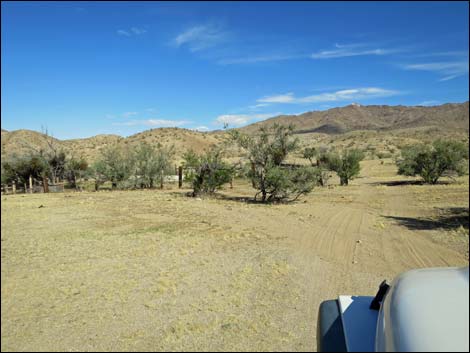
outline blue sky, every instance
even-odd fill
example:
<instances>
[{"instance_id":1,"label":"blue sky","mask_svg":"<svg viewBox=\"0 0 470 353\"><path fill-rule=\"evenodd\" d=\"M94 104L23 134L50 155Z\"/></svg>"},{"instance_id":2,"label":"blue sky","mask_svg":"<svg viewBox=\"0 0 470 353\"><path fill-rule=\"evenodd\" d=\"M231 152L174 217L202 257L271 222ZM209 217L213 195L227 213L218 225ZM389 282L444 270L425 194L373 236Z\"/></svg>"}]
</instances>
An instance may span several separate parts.
<instances>
[{"instance_id":1,"label":"blue sky","mask_svg":"<svg viewBox=\"0 0 470 353\"><path fill-rule=\"evenodd\" d=\"M1 2L1 104L2 128L9 130L24 128L40 131L43 126L60 139L88 137L98 134L111 133L125 136L151 128L173 126L203 130L217 129L228 123L230 127L241 126L279 114L296 114L313 110L322 110L350 104L431 105L468 100L469 90L469 10L467 2L400 2L390 3L368 2L186 2L133 2Z\"/></svg>"}]
</instances>

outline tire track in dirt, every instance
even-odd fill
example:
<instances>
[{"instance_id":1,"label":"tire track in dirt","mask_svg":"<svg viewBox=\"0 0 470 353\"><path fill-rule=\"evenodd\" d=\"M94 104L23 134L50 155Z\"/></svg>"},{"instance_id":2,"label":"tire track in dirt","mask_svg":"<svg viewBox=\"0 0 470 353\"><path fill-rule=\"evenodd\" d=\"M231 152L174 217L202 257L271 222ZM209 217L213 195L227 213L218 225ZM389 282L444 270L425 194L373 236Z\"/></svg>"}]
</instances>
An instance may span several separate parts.
<instances>
[{"instance_id":1,"label":"tire track in dirt","mask_svg":"<svg viewBox=\"0 0 470 353\"><path fill-rule=\"evenodd\" d=\"M303 271L303 284L306 295L304 302L307 322L313 323L306 331L307 339L314 339L318 306L324 300L335 298L340 294L373 295L380 281L385 278L390 280L402 272L415 268L449 266L450 262L445 259L455 259L455 263L466 262L461 255L443 246L432 242L424 236L401 225L386 221L382 216L399 216L404 204L412 201L409 194L393 198L388 190L380 191L366 180L360 180L358 189L347 191L352 198L348 204L344 202L327 204L319 203L320 208L312 210L315 206L310 205L310 212L315 212L316 218L306 226L292 223L292 227L296 228L295 236L291 237L292 254L297 267ZM377 226L377 221L384 221L387 226Z\"/></svg>"}]
</instances>

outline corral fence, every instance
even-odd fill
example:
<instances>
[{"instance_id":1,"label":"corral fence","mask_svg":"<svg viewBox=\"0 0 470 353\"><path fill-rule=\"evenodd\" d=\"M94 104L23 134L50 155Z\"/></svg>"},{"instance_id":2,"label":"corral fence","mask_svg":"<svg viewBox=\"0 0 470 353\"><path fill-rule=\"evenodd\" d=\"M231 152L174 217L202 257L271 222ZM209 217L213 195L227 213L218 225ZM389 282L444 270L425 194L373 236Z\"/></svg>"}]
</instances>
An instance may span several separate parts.
<instances>
[{"instance_id":1,"label":"corral fence","mask_svg":"<svg viewBox=\"0 0 470 353\"><path fill-rule=\"evenodd\" d=\"M49 179L46 179L45 182L36 180L32 178L29 178L29 184L18 184L14 182L10 184L1 184L1 194L4 195L18 194L37 193L46 193L50 192L55 193L64 192L66 183L63 182L51 183ZM161 186L163 186L163 181L167 182L174 183L178 182L178 188L182 188L183 184L184 176L184 171L192 169L192 168L180 166L175 165L175 175L165 175L161 180ZM230 180L230 188L233 188L233 180ZM81 190L80 186L78 189Z\"/></svg>"},{"instance_id":2,"label":"corral fence","mask_svg":"<svg viewBox=\"0 0 470 353\"><path fill-rule=\"evenodd\" d=\"M4 195L14 194L39 193L50 192L55 193L64 192L65 188L65 182L59 183L49 183L48 181L46 186L44 186L43 182L34 180L30 180L29 185L26 184L18 185L14 182L10 184L5 184L1 185L1 194Z\"/></svg>"}]
</instances>

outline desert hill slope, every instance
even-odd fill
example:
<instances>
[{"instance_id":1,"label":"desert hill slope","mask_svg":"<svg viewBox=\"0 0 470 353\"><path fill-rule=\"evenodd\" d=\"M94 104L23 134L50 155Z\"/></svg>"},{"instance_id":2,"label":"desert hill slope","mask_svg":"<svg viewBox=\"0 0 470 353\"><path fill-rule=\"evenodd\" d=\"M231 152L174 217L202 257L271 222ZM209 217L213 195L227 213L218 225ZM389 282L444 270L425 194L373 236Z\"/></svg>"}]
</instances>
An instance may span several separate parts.
<instances>
[{"instance_id":1,"label":"desert hill slope","mask_svg":"<svg viewBox=\"0 0 470 353\"><path fill-rule=\"evenodd\" d=\"M353 146L363 148L373 145L378 150L388 147L419 141L424 141L441 137L450 137L468 141L469 127L469 101L462 103L451 103L433 107L413 106L395 106L377 105L363 106L355 104L323 111L313 111L298 115L284 115L275 117L240 128L241 131L251 134L256 132L260 127L280 123L284 124L293 123L297 134L304 145L317 144L328 144L338 146ZM179 128L158 128L148 130L126 137L114 135L97 135L89 138L62 140L51 138L54 143L76 156L81 156L92 162L96 160L102 148L115 143L132 146L144 141L153 144L174 145L177 159L181 159L182 154L191 149L200 152L222 141L225 135L224 131L201 132ZM1 129L1 150L2 158L7 158L13 155L24 155L47 147L47 139L44 134L29 130L21 130L9 131Z\"/></svg>"},{"instance_id":2,"label":"desert hill slope","mask_svg":"<svg viewBox=\"0 0 470 353\"><path fill-rule=\"evenodd\" d=\"M357 104L352 104L344 107L334 108L324 111L317 111L309 112L299 115L283 115L252 124L240 129L249 133L256 131L262 126L266 126L276 123L288 124L292 122L295 126L296 132L301 133L317 132L319 133L336 134L359 130L373 130L377 131L398 130L412 128L437 127L447 131L469 131L469 102L427 107L421 106L400 106L374 105L364 106Z\"/></svg>"}]
</instances>

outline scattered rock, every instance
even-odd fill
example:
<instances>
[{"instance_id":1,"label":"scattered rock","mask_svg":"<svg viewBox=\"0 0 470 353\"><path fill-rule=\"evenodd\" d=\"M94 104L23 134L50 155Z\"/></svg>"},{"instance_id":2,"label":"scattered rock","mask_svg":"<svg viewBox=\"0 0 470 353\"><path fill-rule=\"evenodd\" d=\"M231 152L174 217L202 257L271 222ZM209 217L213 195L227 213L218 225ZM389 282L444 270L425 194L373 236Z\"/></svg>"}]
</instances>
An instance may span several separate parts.
<instances>
[{"instance_id":1,"label":"scattered rock","mask_svg":"<svg viewBox=\"0 0 470 353\"><path fill-rule=\"evenodd\" d=\"M41 204L38 208L44 208L45 206Z\"/></svg>"},{"instance_id":2,"label":"scattered rock","mask_svg":"<svg viewBox=\"0 0 470 353\"><path fill-rule=\"evenodd\" d=\"M351 264L355 264L359 263L355 260L351 262L353 263Z\"/></svg>"},{"instance_id":3,"label":"scattered rock","mask_svg":"<svg viewBox=\"0 0 470 353\"><path fill-rule=\"evenodd\" d=\"M356 243L361 244L363 242L361 240L357 240Z\"/></svg>"}]
</instances>

